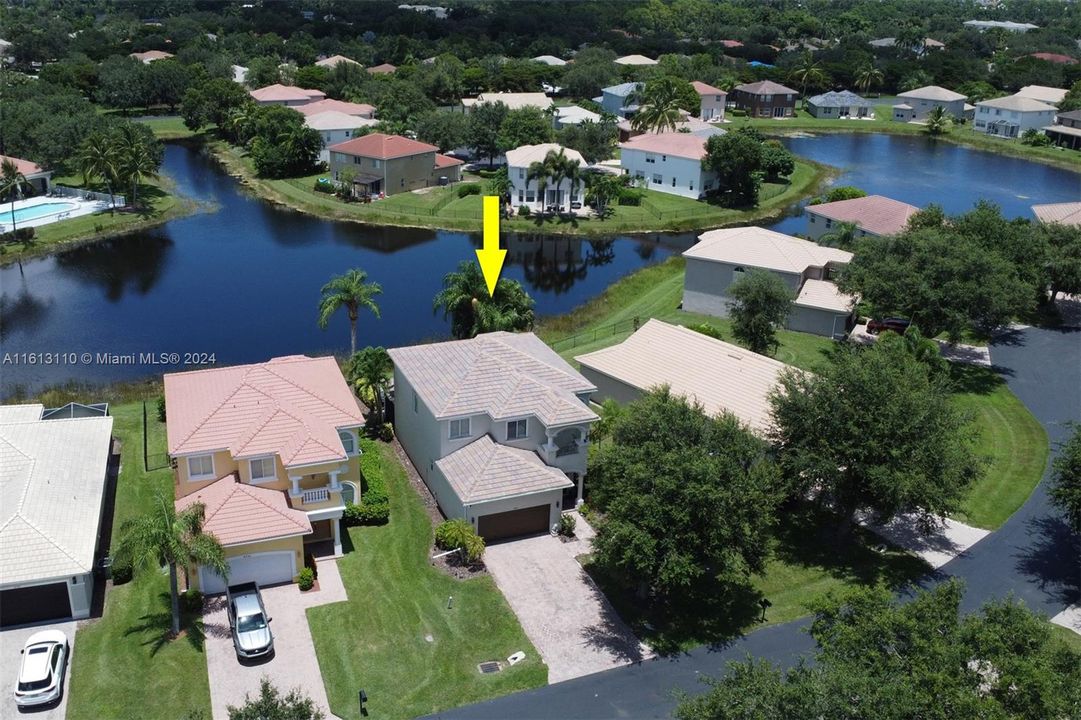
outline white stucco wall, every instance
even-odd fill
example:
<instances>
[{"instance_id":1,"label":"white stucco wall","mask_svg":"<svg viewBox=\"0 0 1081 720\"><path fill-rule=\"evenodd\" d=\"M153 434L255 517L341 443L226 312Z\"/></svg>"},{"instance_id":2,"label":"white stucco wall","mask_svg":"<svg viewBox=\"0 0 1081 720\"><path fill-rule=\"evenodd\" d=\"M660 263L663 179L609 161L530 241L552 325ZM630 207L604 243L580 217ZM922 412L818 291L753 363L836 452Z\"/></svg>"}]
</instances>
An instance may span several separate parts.
<instances>
[{"instance_id":1,"label":"white stucco wall","mask_svg":"<svg viewBox=\"0 0 1081 720\"><path fill-rule=\"evenodd\" d=\"M1017 131L1010 137L1018 137L1029 129L1040 129L1045 126L1052 125L1054 121L1055 109L1050 107L1045 111L1014 111L996 108L977 106L974 117L973 129L979 132L991 133L993 123L1004 120L1010 124L1017 126Z\"/></svg>"},{"instance_id":2,"label":"white stucco wall","mask_svg":"<svg viewBox=\"0 0 1081 720\"><path fill-rule=\"evenodd\" d=\"M527 180L528 167L510 165L507 172L511 183L511 197L512 205L516 208L524 204L534 211L543 210L548 203L548 199L557 188L556 184L549 182L546 186L543 198L538 193L538 180ZM565 179L559 183L558 188L562 193L560 205L563 209L568 209L571 202L584 202L584 180L580 179L574 184L570 179ZM528 200L531 192L534 200ZM556 204L553 199L551 204Z\"/></svg>"},{"instance_id":3,"label":"white stucco wall","mask_svg":"<svg viewBox=\"0 0 1081 720\"><path fill-rule=\"evenodd\" d=\"M698 200L717 183L715 173L703 171L700 160L685 158L633 149L623 148L621 152L621 165L625 174L646 179L648 189Z\"/></svg>"}]
</instances>

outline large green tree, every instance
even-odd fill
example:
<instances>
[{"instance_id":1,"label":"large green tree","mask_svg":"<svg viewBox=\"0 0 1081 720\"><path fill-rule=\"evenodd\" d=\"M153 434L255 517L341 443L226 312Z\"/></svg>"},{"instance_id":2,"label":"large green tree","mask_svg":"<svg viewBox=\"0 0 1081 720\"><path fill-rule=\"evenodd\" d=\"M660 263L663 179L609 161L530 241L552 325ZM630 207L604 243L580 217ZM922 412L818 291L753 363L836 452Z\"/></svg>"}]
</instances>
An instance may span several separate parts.
<instances>
[{"instance_id":1,"label":"large green tree","mask_svg":"<svg viewBox=\"0 0 1081 720\"><path fill-rule=\"evenodd\" d=\"M469 125L469 118L458 112L436 111L423 116L417 121L416 129L417 139L436 145L444 153L466 145L468 139Z\"/></svg>"},{"instance_id":2,"label":"large green tree","mask_svg":"<svg viewBox=\"0 0 1081 720\"><path fill-rule=\"evenodd\" d=\"M1081 655L1054 636L1049 623L1012 598L988 602L979 612L961 615L960 608L963 590L957 580L921 592L909 603L898 602L883 588L858 589L817 602L810 632L817 645L813 661L784 672L767 661L750 659L729 664L723 678L709 680L710 690L697 697L684 696L674 715L679 720L782 720L801 718L845 718L853 720L955 720L961 718L991 718L1005 720L1041 720L1075 718L1081 710Z\"/></svg>"},{"instance_id":3,"label":"large green tree","mask_svg":"<svg viewBox=\"0 0 1081 720\"><path fill-rule=\"evenodd\" d=\"M244 87L227 78L211 78L191 86L183 94L180 106L180 113L187 128L196 132L212 124L222 128L229 116L238 109L253 102L250 96Z\"/></svg>"},{"instance_id":4,"label":"large green tree","mask_svg":"<svg viewBox=\"0 0 1081 720\"><path fill-rule=\"evenodd\" d=\"M1081 426L1076 426L1071 436L1061 448L1058 456L1055 460L1053 477L1050 493L1052 501L1064 511L1071 526L1075 532L1081 532Z\"/></svg>"},{"instance_id":5,"label":"large green tree","mask_svg":"<svg viewBox=\"0 0 1081 720\"><path fill-rule=\"evenodd\" d=\"M579 151L588 163L594 163L611 158L613 156L618 138L618 129L615 122L610 120L603 120L599 122L586 122L564 126L557 133L557 140L561 145Z\"/></svg>"},{"instance_id":6,"label":"large green tree","mask_svg":"<svg viewBox=\"0 0 1081 720\"><path fill-rule=\"evenodd\" d=\"M872 347L837 346L828 363L814 373L792 370L785 372L770 397L774 423L770 435L779 452L780 461L795 494L813 493L819 502L830 504L847 520L846 531L860 510L869 510L882 522L900 513L911 513L924 523L957 510L967 488L982 473L982 463L974 451L975 430L968 417L953 404L948 378L931 364L921 360L902 337L887 332Z\"/></svg>"},{"instance_id":7,"label":"large green tree","mask_svg":"<svg viewBox=\"0 0 1081 720\"><path fill-rule=\"evenodd\" d=\"M722 196L730 205L739 206L745 205L752 206L757 205L758 195L762 180L762 141L752 133L745 132L741 130L711 137L706 142L706 155L701 162L705 169L717 173Z\"/></svg>"},{"instance_id":8,"label":"large green tree","mask_svg":"<svg viewBox=\"0 0 1081 720\"><path fill-rule=\"evenodd\" d=\"M535 107L525 107L507 112L499 127L497 142L499 149L504 152L525 145L533 145L551 142L554 136L551 118L543 111Z\"/></svg>"},{"instance_id":9,"label":"large green tree","mask_svg":"<svg viewBox=\"0 0 1081 720\"><path fill-rule=\"evenodd\" d=\"M486 157L491 161L500 151L500 144L499 139L501 126L508 113L508 107L500 102L495 103L484 103L473 107L470 111L467 136L469 146L478 156Z\"/></svg>"},{"instance_id":10,"label":"large green tree","mask_svg":"<svg viewBox=\"0 0 1081 720\"><path fill-rule=\"evenodd\" d=\"M393 362L385 348L368 346L351 356L346 369L347 378L359 397L373 412L376 424L381 426L383 419L383 398L388 390L393 369Z\"/></svg>"},{"instance_id":11,"label":"large green tree","mask_svg":"<svg viewBox=\"0 0 1081 720\"><path fill-rule=\"evenodd\" d=\"M535 318L533 307L535 303L519 282L502 277L497 281L494 294L489 296L486 281L476 261L461 261L457 270L444 275L443 286L433 300L433 311L443 310L443 317L451 319L451 332L454 337L460 339L470 338L482 333L497 331L520 331L532 328Z\"/></svg>"},{"instance_id":12,"label":"large green tree","mask_svg":"<svg viewBox=\"0 0 1081 720\"><path fill-rule=\"evenodd\" d=\"M260 691L257 697L245 696L245 704L238 706L228 705L227 710L229 720L322 720L326 717L313 700L298 688L293 689L283 696L279 690L271 684L269 679L265 676L260 679Z\"/></svg>"},{"instance_id":13,"label":"large green tree","mask_svg":"<svg viewBox=\"0 0 1081 720\"><path fill-rule=\"evenodd\" d=\"M594 541L594 561L638 594L641 600L662 605L716 590L727 584L742 585L751 573L762 570L768 553L768 531L774 520L779 484L776 466L769 460L766 445L730 415L709 418L701 406L673 394L666 387L650 391L613 419L605 440L596 446L590 458L590 504L604 513Z\"/></svg>"},{"instance_id":14,"label":"large green tree","mask_svg":"<svg viewBox=\"0 0 1081 720\"><path fill-rule=\"evenodd\" d=\"M697 113L699 102L697 93L688 81L674 76L663 76L648 80L636 98L641 107L631 120L632 127L639 132L653 132L674 131L679 123L684 119L686 113Z\"/></svg>"},{"instance_id":15,"label":"large green tree","mask_svg":"<svg viewBox=\"0 0 1081 720\"><path fill-rule=\"evenodd\" d=\"M731 299L728 305L731 319L733 336L752 351L761 354L771 353L777 347L776 330L784 324L794 299L791 288L775 273L757 269L752 269L730 285L728 292Z\"/></svg>"},{"instance_id":16,"label":"large green tree","mask_svg":"<svg viewBox=\"0 0 1081 720\"><path fill-rule=\"evenodd\" d=\"M356 329L360 310L365 309L371 312L376 318L380 318L380 310L375 297L383 292L380 284L367 281L367 273L363 270L354 268L342 275L334 277L322 287L318 318L320 328L325 329L333 316L338 310L344 308L347 312L350 325L350 355L356 354Z\"/></svg>"}]
</instances>

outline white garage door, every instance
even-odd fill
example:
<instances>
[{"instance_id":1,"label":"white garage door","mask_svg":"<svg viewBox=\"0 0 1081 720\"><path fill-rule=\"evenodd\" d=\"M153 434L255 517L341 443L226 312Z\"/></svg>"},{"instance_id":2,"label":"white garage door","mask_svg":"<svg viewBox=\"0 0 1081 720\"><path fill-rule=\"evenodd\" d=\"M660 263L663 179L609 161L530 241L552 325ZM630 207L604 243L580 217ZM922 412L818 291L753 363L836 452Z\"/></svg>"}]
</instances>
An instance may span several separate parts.
<instances>
[{"instance_id":1,"label":"white garage door","mask_svg":"<svg viewBox=\"0 0 1081 720\"><path fill-rule=\"evenodd\" d=\"M229 559L230 569L228 583L233 584L256 581L261 586L290 582L296 573L294 552L290 551L275 551L237 556ZM200 582L204 594L225 593L226 583L222 577L212 570L200 566Z\"/></svg>"}]
</instances>

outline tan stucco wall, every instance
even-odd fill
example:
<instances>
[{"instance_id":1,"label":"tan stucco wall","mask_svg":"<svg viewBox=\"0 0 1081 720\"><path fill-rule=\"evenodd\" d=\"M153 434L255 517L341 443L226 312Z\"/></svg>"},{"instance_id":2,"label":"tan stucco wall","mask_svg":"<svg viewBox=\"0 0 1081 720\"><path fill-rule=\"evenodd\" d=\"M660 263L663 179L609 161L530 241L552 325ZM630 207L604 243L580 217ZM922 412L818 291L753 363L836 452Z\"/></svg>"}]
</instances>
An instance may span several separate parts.
<instances>
[{"instance_id":1,"label":"tan stucco wall","mask_svg":"<svg viewBox=\"0 0 1081 720\"><path fill-rule=\"evenodd\" d=\"M226 547L225 552L226 558L230 558L257 553L292 550L294 554L295 566L298 572L304 567L303 536L286 538ZM199 590L199 574L197 568L192 567L188 574L191 589ZM296 575L292 580L296 582Z\"/></svg>"}]
</instances>

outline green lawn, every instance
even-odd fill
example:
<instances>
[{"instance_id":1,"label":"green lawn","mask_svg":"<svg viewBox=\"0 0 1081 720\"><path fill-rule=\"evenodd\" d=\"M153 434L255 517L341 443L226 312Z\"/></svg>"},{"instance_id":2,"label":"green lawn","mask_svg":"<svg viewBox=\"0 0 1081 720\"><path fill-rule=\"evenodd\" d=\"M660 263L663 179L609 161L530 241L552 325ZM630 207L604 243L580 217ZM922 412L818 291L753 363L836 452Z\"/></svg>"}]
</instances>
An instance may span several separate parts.
<instances>
[{"instance_id":1,"label":"green lawn","mask_svg":"<svg viewBox=\"0 0 1081 720\"><path fill-rule=\"evenodd\" d=\"M182 118L173 116L146 118L139 121L151 128L158 139L167 141L187 139L202 135L202 131L198 132L192 131L186 127Z\"/></svg>"},{"instance_id":2,"label":"green lawn","mask_svg":"<svg viewBox=\"0 0 1081 720\"><path fill-rule=\"evenodd\" d=\"M391 521L383 527L350 528L347 539L355 550L337 561L350 601L308 609L308 617L332 712L342 718L358 718L357 691L363 687L369 696L368 709L371 717L405 719L546 684L547 671L491 577L457 581L429 565L432 531L429 516L389 446L364 441L364 452L381 453L391 504ZM475 666L482 661L504 659L517 650L525 651L527 660L498 674L482 676ZM453 608L446 606L453 595Z\"/></svg>"},{"instance_id":3,"label":"green lawn","mask_svg":"<svg viewBox=\"0 0 1081 720\"><path fill-rule=\"evenodd\" d=\"M775 216L787 206L816 191L829 169L808 161L798 160L793 174L787 183L764 183L758 208L744 210L725 208L708 203L647 190L641 206L613 206L611 214L603 219L581 219L516 217L500 222L503 230L526 232L589 234L697 229L755 222ZM329 194L318 193L313 190L316 179L328 176L322 173L305 177L275 180L256 177L250 159L240 151L217 140L211 146L217 156L230 172L240 175L261 196L322 217L384 224L480 231L482 199L479 195L457 198L458 185L419 193L401 193L370 203L346 203Z\"/></svg>"},{"instance_id":4,"label":"green lawn","mask_svg":"<svg viewBox=\"0 0 1081 720\"><path fill-rule=\"evenodd\" d=\"M71 670L67 716L71 720L128 717L136 707L140 717L173 720L192 710L203 711L209 718L210 704L207 669L198 619L185 617L186 633L176 640L165 641L170 621L167 575L147 571L128 583L110 589L102 617L79 628ZM142 450L142 403L132 402L109 407L114 419L114 434L122 443L121 472L118 480L113 542L123 520L145 513L159 490L172 499L172 473L168 467L144 473ZM155 407L149 402L151 453L164 451L164 425L156 421Z\"/></svg>"},{"instance_id":5,"label":"green lawn","mask_svg":"<svg viewBox=\"0 0 1081 720\"><path fill-rule=\"evenodd\" d=\"M977 451L989 461L981 478L970 490L957 519L965 523L992 530L997 528L1024 503L1041 478L1047 462L1049 447L1045 431L1001 378L990 369L970 366L952 365L951 370L958 388L955 400L960 407L971 414L980 432Z\"/></svg>"},{"instance_id":6,"label":"green lawn","mask_svg":"<svg viewBox=\"0 0 1081 720\"><path fill-rule=\"evenodd\" d=\"M1051 623L1049 623L1052 629L1052 635L1058 638L1076 652L1081 652L1081 635L1068 628Z\"/></svg>"}]
</instances>

